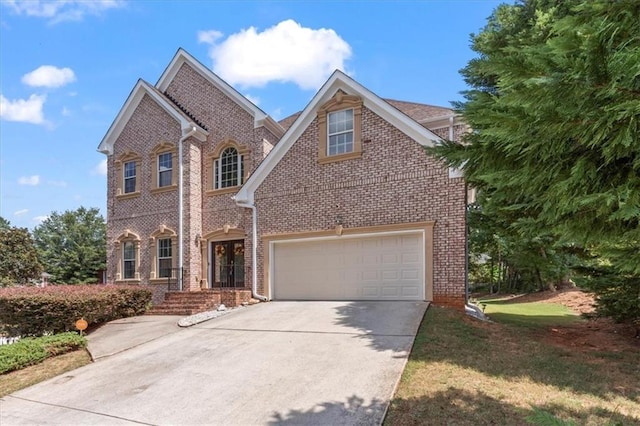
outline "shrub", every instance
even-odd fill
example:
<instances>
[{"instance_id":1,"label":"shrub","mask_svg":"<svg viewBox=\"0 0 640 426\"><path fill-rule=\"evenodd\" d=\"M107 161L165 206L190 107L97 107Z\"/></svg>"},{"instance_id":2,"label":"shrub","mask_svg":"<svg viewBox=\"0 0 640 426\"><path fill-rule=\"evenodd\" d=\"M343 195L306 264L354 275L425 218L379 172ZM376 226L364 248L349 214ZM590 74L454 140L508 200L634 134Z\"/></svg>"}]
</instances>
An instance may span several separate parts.
<instances>
[{"instance_id":1,"label":"shrub","mask_svg":"<svg viewBox=\"0 0 640 426\"><path fill-rule=\"evenodd\" d=\"M74 332L68 332L60 334L35 338L25 338L15 343L7 345L0 346L0 374L20 369L30 365L36 364L49 357L63 354L86 346L86 339Z\"/></svg>"},{"instance_id":2,"label":"shrub","mask_svg":"<svg viewBox=\"0 0 640 426\"><path fill-rule=\"evenodd\" d=\"M0 332L10 336L38 336L75 330L75 322L83 317L90 326L121 318L143 314L149 306L152 294L150 290L135 286L101 285L69 285L67 286L52 286L41 288L28 287L0 289Z\"/></svg>"}]
</instances>

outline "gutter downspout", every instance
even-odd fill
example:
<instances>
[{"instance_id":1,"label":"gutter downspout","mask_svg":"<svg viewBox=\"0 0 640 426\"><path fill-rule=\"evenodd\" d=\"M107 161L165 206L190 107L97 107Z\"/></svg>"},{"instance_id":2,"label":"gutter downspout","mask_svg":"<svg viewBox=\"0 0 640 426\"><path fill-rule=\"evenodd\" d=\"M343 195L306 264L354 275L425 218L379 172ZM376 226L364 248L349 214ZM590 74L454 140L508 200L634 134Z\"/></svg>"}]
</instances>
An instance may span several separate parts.
<instances>
[{"instance_id":1,"label":"gutter downspout","mask_svg":"<svg viewBox=\"0 0 640 426\"><path fill-rule=\"evenodd\" d=\"M183 142L196 133L197 129L195 126L192 126L189 132L183 135L178 142L178 176L179 180L178 196L179 200L178 211L178 231L179 235L178 240L178 258L179 278L178 282L180 291L183 291L183 265L184 267L183 233L184 219L183 215L184 203L183 172Z\"/></svg>"},{"instance_id":2,"label":"gutter downspout","mask_svg":"<svg viewBox=\"0 0 640 426\"><path fill-rule=\"evenodd\" d=\"M470 302L469 279L469 234L468 217L469 211L468 207L469 199L468 184L465 179L464 187L465 193L464 201L465 213L465 225L464 229L465 234L464 247L465 265L464 270L465 276L464 280L465 284L465 312L469 315L481 320L486 320L484 313L480 307ZM449 119L449 140L453 142L454 136L454 120L455 116L452 115Z\"/></svg>"},{"instance_id":3,"label":"gutter downspout","mask_svg":"<svg viewBox=\"0 0 640 426\"><path fill-rule=\"evenodd\" d=\"M247 201L235 200L235 195L233 198L238 206L248 208L252 210L252 297L259 300L264 301L262 302L269 300L265 296L258 294L257 287L257 218L257 210L255 205Z\"/></svg>"}]
</instances>

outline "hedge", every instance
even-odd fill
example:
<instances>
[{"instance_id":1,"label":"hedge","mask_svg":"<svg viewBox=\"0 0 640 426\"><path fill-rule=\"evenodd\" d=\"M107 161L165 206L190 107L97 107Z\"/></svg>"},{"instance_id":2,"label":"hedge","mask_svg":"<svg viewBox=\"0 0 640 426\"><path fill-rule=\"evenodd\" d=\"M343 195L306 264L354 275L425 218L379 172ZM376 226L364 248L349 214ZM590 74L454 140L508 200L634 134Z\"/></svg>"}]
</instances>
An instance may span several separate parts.
<instances>
[{"instance_id":1,"label":"hedge","mask_svg":"<svg viewBox=\"0 0 640 426\"><path fill-rule=\"evenodd\" d=\"M49 357L63 354L86 346L86 339L74 332L68 332L56 335L34 338L25 338L15 343L0 346L0 374L2 374L42 362L45 359Z\"/></svg>"},{"instance_id":2,"label":"hedge","mask_svg":"<svg viewBox=\"0 0 640 426\"><path fill-rule=\"evenodd\" d=\"M150 290L136 286L104 285L57 285L42 288L34 287L12 287L0 289L0 333L9 336L39 336L75 330L75 322L83 317L90 326L121 318L143 314L150 305L152 294Z\"/></svg>"}]
</instances>

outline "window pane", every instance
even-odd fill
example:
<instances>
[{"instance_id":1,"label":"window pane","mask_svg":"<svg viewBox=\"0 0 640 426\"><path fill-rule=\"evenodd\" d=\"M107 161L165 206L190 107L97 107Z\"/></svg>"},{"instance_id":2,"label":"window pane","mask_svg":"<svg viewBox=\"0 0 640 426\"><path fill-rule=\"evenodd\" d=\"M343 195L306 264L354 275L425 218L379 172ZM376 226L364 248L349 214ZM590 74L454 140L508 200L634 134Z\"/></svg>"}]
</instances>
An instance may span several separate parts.
<instances>
[{"instance_id":1,"label":"window pane","mask_svg":"<svg viewBox=\"0 0 640 426\"><path fill-rule=\"evenodd\" d=\"M163 239L159 239L157 248L158 252L158 277L171 277L172 259L172 240L169 238L165 238Z\"/></svg>"},{"instance_id":2,"label":"window pane","mask_svg":"<svg viewBox=\"0 0 640 426\"><path fill-rule=\"evenodd\" d=\"M158 277L162 278L171 277L172 275L172 260L170 259L159 259L158 271L159 269Z\"/></svg>"},{"instance_id":3,"label":"window pane","mask_svg":"<svg viewBox=\"0 0 640 426\"><path fill-rule=\"evenodd\" d=\"M172 240L168 238L166 239L160 239L158 242L158 257L161 258L165 258L169 257L169 259L172 255L172 245L171 247Z\"/></svg>"},{"instance_id":4,"label":"window pane","mask_svg":"<svg viewBox=\"0 0 640 426\"><path fill-rule=\"evenodd\" d=\"M133 279L135 276L135 257L136 255L135 250L135 246L133 242L124 242L123 245L123 279Z\"/></svg>"},{"instance_id":5,"label":"window pane","mask_svg":"<svg viewBox=\"0 0 640 426\"><path fill-rule=\"evenodd\" d=\"M124 164L124 193L130 193L135 192L136 182L136 161L131 161L133 162L128 162Z\"/></svg>"},{"instance_id":6,"label":"window pane","mask_svg":"<svg viewBox=\"0 0 640 426\"><path fill-rule=\"evenodd\" d=\"M131 242L125 242L123 245L123 258L126 260L135 260L135 248L133 243Z\"/></svg>"},{"instance_id":7,"label":"window pane","mask_svg":"<svg viewBox=\"0 0 640 426\"><path fill-rule=\"evenodd\" d=\"M130 178L126 178L124 184L124 193L131 193L135 192L136 184L136 180L135 176Z\"/></svg>"},{"instance_id":8,"label":"window pane","mask_svg":"<svg viewBox=\"0 0 640 426\"><path fill-rule=\"evenodd\" d=\"M349 109L330 113L329 112L328 123L328 132L327 155L335 155L353 152L353 109Z\"/></svg>"},{"instance_id":9,"label":"window pane","mask_svg":"<svg viewBox=\"0 0 640 426\"><path fill-rule=\"evenodd\" d=\"M125 178L134 177L136 176L136 164L133 160L132 162L128 162L124 164L124 176Z\"/></svg>"},{"instance_id":10,"label":"window pane","mask_svg":"<svg viewBox=\"0 0 640 426\"><path fill-rule=\"evenodd\" d=\"M133 279L135 276L135 262L133 261L124 261L124 279Z\"/></svg>"},{"instance_id":11,"label":"window pane","mask_svg":"<svg viewBox=\"0 0 640 426\"><path fill-rule=\"evenodd\" d=\"M219 188L224 188L238 185L238 173L239 161L237 150L234 148L228 148L223 151L219 162L221 170L220 171L220 177Z\"/></svg>"},{"instance_id":12,"label":"window pane","mask_svg":"<svg viewBox=\"0 0 640 426\"><path fill-rule=\"evenodd\" d=\"M158 187L163 187L172 185L172 153L166 153L158 155Z\"/></svg>"}]
</instances>

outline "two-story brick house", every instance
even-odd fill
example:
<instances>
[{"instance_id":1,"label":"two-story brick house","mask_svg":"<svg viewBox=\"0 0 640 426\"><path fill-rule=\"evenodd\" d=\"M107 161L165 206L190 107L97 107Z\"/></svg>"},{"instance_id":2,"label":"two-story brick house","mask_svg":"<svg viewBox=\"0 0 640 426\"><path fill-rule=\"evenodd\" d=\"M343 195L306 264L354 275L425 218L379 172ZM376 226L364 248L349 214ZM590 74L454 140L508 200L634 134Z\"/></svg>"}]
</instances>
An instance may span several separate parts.
<instances>
[{"instance_id":1,"label":"two-story brick house","mask_svg":"<svg viewBox=\"0 0 640 426\"><path fill-rule=\"evenodd\" d=\"M139 80L98 148L108 156L107 230L109 282L146 284L154 289L154 301L160 301L172 281L183 291L221 288L248 288L258 300L426 300L461 308L465 302L465 184L461 176L427 155L423 147L436 143L439 138L457 139L467 129L448 108L382 99L343 73L336 71L302 111L278 123L187 53L180 48L155 86Z\"/></svg>"}]
</instances>

